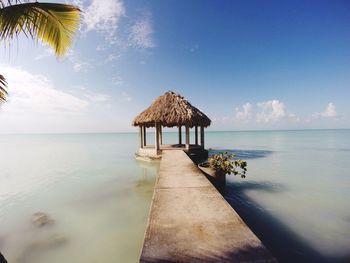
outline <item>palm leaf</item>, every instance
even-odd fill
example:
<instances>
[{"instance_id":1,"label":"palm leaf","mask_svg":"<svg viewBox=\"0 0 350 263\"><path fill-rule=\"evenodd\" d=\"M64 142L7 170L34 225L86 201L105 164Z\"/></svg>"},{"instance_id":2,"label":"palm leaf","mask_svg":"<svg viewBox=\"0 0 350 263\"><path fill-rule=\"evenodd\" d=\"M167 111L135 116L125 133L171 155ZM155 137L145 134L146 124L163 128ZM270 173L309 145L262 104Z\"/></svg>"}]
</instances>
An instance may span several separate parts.
<instances>
[{"instance_id":1,"label":"palm leaf","mask_svg":"<svg viewBox=\"0 0 350 263\"><path fill-rule=\"evenodd\" d=\"M62 56L66 54L73 41L74 35L79 26L80 18L80 10L72 5L49 3L39 3L27 3L10 5L0 9L0 40L10 40L22 33L34 39L39 39L48 44L54 49L57 56Z\"/></svg>"},{"instance_id":2,"label":"palm leaf","mask_svg":"<svg viewBox=\"0 0 350 263\"><path fill-rule=\"evenodd\" d=\"M3 75L0 74L0 102L4 102L6 99L7 93L6 89L7 83Z\"/></svg>"}]
</instances>

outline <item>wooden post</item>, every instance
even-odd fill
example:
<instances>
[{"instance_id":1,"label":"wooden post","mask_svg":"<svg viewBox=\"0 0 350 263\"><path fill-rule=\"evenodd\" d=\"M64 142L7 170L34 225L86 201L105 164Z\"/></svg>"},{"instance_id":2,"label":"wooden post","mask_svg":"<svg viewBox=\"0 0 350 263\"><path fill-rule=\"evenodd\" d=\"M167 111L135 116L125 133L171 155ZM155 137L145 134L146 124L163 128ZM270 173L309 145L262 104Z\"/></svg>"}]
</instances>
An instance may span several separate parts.
<instances>
[{"instance_id":1,"label":"wooden post","mask_svg":"<svg viewBox=\"0 0 350 263\"><path fill-rule=\"evenodd\" d=\"M186 149L189 150L190 142L190 138L189 127L190 126L186 125Z\"/></svg>"},{"instance_id":2,"label":"wooden post","mask_svg":"<svg viewBox=\"0 0 350 263\"><path fill-rule=\"evenodd\" d=\"M178 127L178 134L179 132L178 136L179 138L178 137L179 141L179 145L181 146L182 142L182 128L180 124Z\"/></svg>"},{"instance_id":3,"label":"wooden post","mask_svg":"<svg viewBox=\"0 0 350 263\"><path fill-rule=\"evenodd\" d=\"M147 138L146 134L147 135L146 131L146 127L144 124L143 129L143 146L145 147L147 145L146 142L146 136Z\"/></svg>"},{"instance_id":4,"label":"wooden post","mask_svg":"<svg viewBox=\"0 0 350 263\"><path fill-rule=\"evenodd\" d=\"M139 132L140 142L140 148L143 148L143 144L144 146L143 141L143 128L142 124L139 128Z\"/></svg>"},{"instance_id":5,"label":"wooden post","mask_svg":"<svg viewBox=\"0 0 350 263\"><path fill-rule=\"evenodd\" d=\"M200 127L201 141L201 147L204 148L204 127L202 126Z\"/></svg>"},{"instance_id":6,"label":"wooden post","mask_svg":"<svg viewBox=\"0 0 350 263\"><path fill-rule=\"evenodd\" d=\"M160 123L159 127L160 139L160 145L162 145L163 144L162 139L162 127Z\"/></svg>"},{"instance_id":7,"label":"wooden post","mask_svg":"<svg viewBox=\"0 0 350 263\"><path fill-rule=\"evenodd\" d=\"M158 123L155 123L155 147L156 155L158 155L158 152L160 148L159 145L159 127Z\"/></svg>"},{"instance_id":8,"label":"wooden post","mask_svg":"<svg viewBox=\"0 0 350 263\"><path fill-rule=\"evenodd\" d=\"M194 136L195 134L194 144L197 145L198 143L198 127L196 126L194 126Z\"/></svg>"}]
</instances>

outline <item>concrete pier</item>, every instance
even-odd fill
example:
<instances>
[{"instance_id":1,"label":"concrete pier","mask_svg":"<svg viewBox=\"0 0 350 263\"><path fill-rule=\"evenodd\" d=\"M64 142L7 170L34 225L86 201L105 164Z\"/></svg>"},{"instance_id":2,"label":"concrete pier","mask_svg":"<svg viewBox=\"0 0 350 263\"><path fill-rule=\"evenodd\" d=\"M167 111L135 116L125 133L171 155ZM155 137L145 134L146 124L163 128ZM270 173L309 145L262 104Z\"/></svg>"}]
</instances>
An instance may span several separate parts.
<instances>
[{"instance_id":1,"label":"concrete pier","mask_svg":"<svg viewBox=\"0 0 350 263\"><path fill-rule=\"evenodd\" d=\"M183 150L163 150L160 168L155 187L141 255L140 262L277 262L259 240L215 188L200 171Z\"/></svg>"}]
</instances>

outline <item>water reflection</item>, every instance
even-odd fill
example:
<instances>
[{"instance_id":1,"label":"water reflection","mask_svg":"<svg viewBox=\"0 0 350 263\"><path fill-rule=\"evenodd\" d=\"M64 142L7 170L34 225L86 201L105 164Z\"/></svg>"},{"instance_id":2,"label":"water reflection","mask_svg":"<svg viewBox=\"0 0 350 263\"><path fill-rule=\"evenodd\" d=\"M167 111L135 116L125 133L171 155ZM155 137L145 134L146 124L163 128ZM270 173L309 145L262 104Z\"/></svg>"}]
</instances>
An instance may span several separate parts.
<instances>
[{"instance_id":1,"label":"water reflection","mask_svg":"<svg viewBox=\"0 0 350 263\"><path fill-rule=\"evenodd\" d=\"M156 174L157 176L159 169L159 163L155 162L151 162L137 161L139 168L139 177L136 181L134 185L134 188L137 194L143 197L148 197L148 200L153 193L153 189L155 182Z\"/></svg>"}]
</instances>

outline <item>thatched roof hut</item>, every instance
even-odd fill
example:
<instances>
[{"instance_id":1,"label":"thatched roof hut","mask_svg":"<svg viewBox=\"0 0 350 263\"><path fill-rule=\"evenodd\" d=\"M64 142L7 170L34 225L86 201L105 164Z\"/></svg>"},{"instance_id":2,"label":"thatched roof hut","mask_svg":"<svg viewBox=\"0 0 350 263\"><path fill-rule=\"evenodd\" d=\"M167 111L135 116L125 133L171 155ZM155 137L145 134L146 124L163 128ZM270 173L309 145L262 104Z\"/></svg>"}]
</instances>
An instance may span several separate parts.
<instances>
[{"instance_id":1,"label":"thatched roof hut","mask_svg":"<svg viewBox=\"0 0 350 263\"><path fill-rule=\"evenodd\" d=\"M189 129L195 127L195 142L192 146L204 148L204 128L209 126L211 124L211 120L201 111L190 103L180 95L168 90L164 95L159 97L145 110L136 117L131 125L140 127L140 150L146 148L146 128L155 127L155 143L154 147L157 154L162 144L162 127L178 127L179 131L179 141L176 147L180 147L184 146L188 150L190 146L190 136ZM181 127L185 125L186 131L186 144L182 145L182 136ZM200 146L198 143L198 128L200 126L201 142Z\"/></svg>"},{"instance_id":2,"label":"thatched roof hut","mask_svg":"<svg viewBox=\"0 0 350 263\"><path fill-rule=\"evenodd\" d=\"M180 95L175 93L171 91L167 91L164 95L160 96L145 110L136 117L133 122L133 126L137 126L144 125L147 127L155 127L155 122L165 127L188 126L191 128L195 126L200 126L207 127L211 124L211 120L201 111L195 107Z\"/></svg>"}]
</instances>

